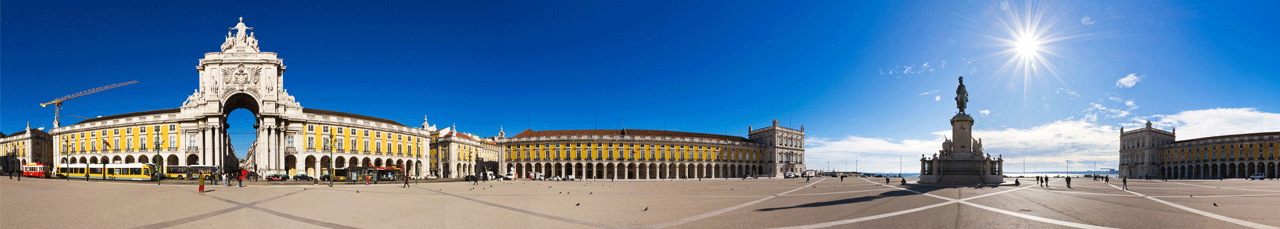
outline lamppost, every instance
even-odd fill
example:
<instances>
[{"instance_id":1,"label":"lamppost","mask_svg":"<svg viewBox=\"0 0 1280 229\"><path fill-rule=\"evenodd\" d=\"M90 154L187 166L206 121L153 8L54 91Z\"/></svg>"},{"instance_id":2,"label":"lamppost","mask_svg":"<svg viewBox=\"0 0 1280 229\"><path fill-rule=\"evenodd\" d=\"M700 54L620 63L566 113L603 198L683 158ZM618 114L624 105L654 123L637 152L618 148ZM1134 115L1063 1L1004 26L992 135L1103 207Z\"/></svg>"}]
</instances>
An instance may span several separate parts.
<instances>
[{"instance_id":1,"label":"lamppost","mask_svg":"<svg viewBox=\"0 0 1280 229\"><path fill-rule=\"evenodd\" d=\"M157 185L161 184L160 179L161 181L160 171L163 171L163 163L159 163L161 157L160 154L160 149L161 143L160 138L160 134L158 131L154 131L154 143L156 154L154 161L158 162L157 165L157 170L155 174Z\"/></svg>"},{"instance_id":2,"label":"lamppost","mask_svg":"<svg viewBox=\"0 0 1280 229\"><path fill-rule=\"evenodd\" d=\"M64 161L64 165L63 169L69 170L69 160L67 160L67 158L69 147L68 141L66 137L62 136L63 143L62 146L63 150L61 152L63 155ZM69 181L69 177L68 175L64 175L64 176L68 182Z\"/></svg>"},{"instance_id":3,"label":"lamppost","mask_svg":"<svg viewBox=\"0 0 1280 229\"><path fill-rule=\"evenodd\" d=\"M329 132L329 139L328 144L329 142L330 159L330 171L328 180L330 181L329 184L330 187L333 187L333 181L336 172L335 163L334 151L336 148L334 147L336 143L334 140L333 132Z\"/></svg>"}]
</instances>

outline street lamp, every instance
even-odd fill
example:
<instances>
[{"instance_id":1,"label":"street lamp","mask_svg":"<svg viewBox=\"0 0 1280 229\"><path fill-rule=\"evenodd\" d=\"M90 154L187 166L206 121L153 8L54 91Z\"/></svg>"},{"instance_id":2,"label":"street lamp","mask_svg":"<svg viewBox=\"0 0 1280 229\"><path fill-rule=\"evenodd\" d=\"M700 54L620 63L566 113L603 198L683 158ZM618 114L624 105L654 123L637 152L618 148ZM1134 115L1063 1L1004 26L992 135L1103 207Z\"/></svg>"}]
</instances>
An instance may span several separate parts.
<instances>
[{"instance_id":1,"label":"street lamp","mask_svg":"<svg viewBox=\"0 0 1280 229\"><path fill-rule=\"evenodd\" d=\"M160 171L163 171L162 166L163 163L159 163L160 159L160 148L161 144L160 137L160 133L153 130L154 134L154 146L156 152L156 156L153 161L157 162L157 170L155 174L157 185L160 185L161 176L160 175Z\"/></svg>"},{"instance_id":2,"label":"street lamp","mask_svg":"<svg viewBox=\"0 0 1280 229\"><path fill-rule=\"evenodd\" d=\"M68 140L64 135L62 138L63 142L62 147L63 149L61 153L63 154L64 162L64 167L61 169L69 170L69 161L67 157L69 148ZM68 182L69 180L69 175L64 175L64 176Z\"/></svg>"},{"instance_id":3,"label":"street lamp","mask_svg":"<svg viewBox=\"0 0 1280 229\"><path fill-rule=\"evenodd\" d=\"M333 187L333 180L335 176L336 171L335 167L335 163L334 150L336 150L335 146L336 142L334 140L333 132L329 132L329 139L328 144L329 142L330 159L330 166L331 172L327 175L331 176L327 179L330 181L329 187Z\"/></svg>"}]
</instances>

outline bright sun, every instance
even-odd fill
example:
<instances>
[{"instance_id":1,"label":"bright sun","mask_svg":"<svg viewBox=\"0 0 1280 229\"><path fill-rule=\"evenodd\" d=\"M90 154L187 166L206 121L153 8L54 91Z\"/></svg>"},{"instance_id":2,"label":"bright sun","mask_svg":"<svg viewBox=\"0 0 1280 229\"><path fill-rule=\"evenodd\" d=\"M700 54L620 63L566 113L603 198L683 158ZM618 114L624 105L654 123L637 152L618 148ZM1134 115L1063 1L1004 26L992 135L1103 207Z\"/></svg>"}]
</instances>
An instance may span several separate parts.
<instances>
[{"instance_id":1,"label":"bright sun","mask_svg":"<svg viewBox=\"0 0 1280 229\"><path fill-rule=\"evenodd\" d=\"M1021 82L1025 102L1034 81L1051 80L1056 79L1059 84L1065 85L1059 74L1057 67L1052 63L1061 48L1058 42L1082 36L1068 34L1064 31L1052 28L1061 21L1055 16L1070 14L1051 4L1033 3L1020 6L1014 5L1003 9L1004 15L995 17L998 21L997 25L1004 34L988 36L998 42L994 45L1003 49L993 55L1008 58L999 68L996 72L1009 74L1011 82L1009 84L1011 89L1015 82Z\"/></svg>"},{"instance_id":2,"label":"bright sun","mask_svg":"<svg viewBox=\"0 0 1280 229\"><path fill-rule=\"evenodd\" d=\"M1017 47L1016 47L1018 55L1026 57L1029 56L1033 56L1037 54L1038 48L1040 42L1034 37L1030 35L1023 35L1017 39Z\"/></svg>"}]
</instances>

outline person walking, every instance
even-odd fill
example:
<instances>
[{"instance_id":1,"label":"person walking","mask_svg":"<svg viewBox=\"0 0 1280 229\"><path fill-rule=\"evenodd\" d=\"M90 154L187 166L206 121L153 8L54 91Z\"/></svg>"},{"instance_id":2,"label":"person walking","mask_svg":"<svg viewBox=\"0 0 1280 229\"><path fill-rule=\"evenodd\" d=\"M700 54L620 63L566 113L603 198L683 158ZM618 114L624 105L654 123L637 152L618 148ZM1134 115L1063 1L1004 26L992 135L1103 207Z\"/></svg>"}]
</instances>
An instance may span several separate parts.
<instances>
[{"instance_id":1,"label":"person walking","mask_svg":"<svg viewBox=\"0 0 1280 229\"><path fill-rule=\"evenodd\" d=\"M1071 189L1071 177L1069 176L1068 175L1065 179L1066 183L1068 188Z\"/></svg>"},{"instance_id":2,"label":"person walking","mask_svg":"<svg viewBox=\"0 0 1280 229\"><path fill-rule=\"evenodd\" d=\"M401 188L409 188L408 176L406 176L408 175L404 176L404 186Z\"/></svg>"},{"instance_id":3,"label":"person walking","mask_svg":"<svg viewBox=\"0 0 1280 229\"><path fill-rule=\"evenodd\" d=\"M1128 190L1127 187L1127 177L1123 177L1122 180L1123 190Z\"/></svg>"}]
</instances>

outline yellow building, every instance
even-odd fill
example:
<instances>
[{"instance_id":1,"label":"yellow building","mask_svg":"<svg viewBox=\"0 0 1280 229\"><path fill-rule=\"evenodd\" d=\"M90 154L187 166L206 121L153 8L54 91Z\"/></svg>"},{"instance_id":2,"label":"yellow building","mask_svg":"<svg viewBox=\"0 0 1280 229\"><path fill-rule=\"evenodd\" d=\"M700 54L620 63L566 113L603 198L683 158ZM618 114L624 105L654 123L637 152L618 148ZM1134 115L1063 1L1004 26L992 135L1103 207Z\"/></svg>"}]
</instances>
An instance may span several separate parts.
<instances>
[{"instance_id":1,"label":"yellow building","mask_svg":"<svg viewBox=\"0 0 1280 229\"><path fill-rule=\"evenodd\" d=\"M777 126L776 119L773 126L749 131L751 138L724 135L671 131L630 129L614 130L556 130L540 131L526 130L510 138L499 136L498 142L504 153L507 171L523 178L529 178L531 173L539 173L546 177L573 177L579 179L680 179L761 176L781 176L786 172L803 172L803 131Z\"/></svg>"}]
</instances>

